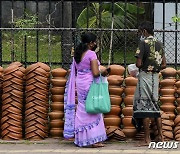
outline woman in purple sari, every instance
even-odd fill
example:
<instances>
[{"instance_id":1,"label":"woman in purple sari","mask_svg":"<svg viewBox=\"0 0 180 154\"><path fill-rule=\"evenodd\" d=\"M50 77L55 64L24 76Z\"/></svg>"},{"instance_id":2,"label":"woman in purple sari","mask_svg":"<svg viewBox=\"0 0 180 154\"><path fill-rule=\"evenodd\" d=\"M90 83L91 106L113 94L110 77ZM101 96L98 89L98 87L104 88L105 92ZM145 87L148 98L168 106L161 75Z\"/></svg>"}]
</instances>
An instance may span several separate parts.
<instances>
[{"instance_id":1,"label":"woman in purple sari","mask_svg":"<svg viewBox=\"0 0 180 154\"><path fill-rule=\"evenodd\" d=\"M92 33L86 33L81 36L81 42L75 49L73 62L71 66L71 73L68 82L66 83L65 98L64 96L65 113L64 136L66 139L75 138L74 144L80 147L92 145L94 147L101 147L103 146L102 142L107 139L103 118L103 114L90 114L86 112L85 107L85 101L91 84L94 78L98 79L100 72L105 77L108 73L108 68L102 72L99 71L99 66L100 64L94 51L96 47L96 36ZM75 109L75 86L76 86L78 101L77 107Z\"/></svg>"}]
</instances>

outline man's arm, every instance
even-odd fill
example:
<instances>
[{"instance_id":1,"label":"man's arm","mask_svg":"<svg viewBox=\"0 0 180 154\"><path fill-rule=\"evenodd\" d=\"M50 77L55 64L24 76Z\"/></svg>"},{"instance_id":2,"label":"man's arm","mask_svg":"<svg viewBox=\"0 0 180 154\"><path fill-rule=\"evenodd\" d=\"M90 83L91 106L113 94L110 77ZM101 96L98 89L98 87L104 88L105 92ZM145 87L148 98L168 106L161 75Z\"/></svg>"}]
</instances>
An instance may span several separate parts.
<instances>
[{"instance_id":1,"label":"man's arm","mask_svg":"<svg viewBox=\"0 0 180 154\"><path fill-rule=\"evenodd\" d=\"M166 58L164 54L162 58L161 69L167 68L166 67Z\"/></svg>"},{"instance_id":2,"label":"man's arm","mask_svg":"<svg viewBox=\"0 0 180 154\"><path fill-rule=\"evenodd\" d=\"M136 62L136 66L139 68L141 68L142 63L142 59L141 58L137 58Z\"/></svg>"}]
</instances>

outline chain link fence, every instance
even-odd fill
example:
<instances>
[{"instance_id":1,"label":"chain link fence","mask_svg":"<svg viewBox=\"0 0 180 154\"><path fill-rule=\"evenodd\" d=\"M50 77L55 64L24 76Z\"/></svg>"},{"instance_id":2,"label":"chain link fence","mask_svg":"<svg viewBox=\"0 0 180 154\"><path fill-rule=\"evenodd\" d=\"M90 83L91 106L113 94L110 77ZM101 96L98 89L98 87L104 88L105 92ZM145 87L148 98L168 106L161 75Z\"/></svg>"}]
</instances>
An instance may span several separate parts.
<instances>
[{"instance_id":1,"label":"chain link fence","mask_svg":"<svg viewBox=\"0 0 180 154\"><path fill-rule=\"evenodd\" d=\"M134 63L136 59L134 57L135 52L138 45L139 38L137 33L137 29L113 29L115 30L107 29L75 29L62 28L56 29L52 28L22 29L13 29L1 28L2 36L2 57L1 64L4 65L11 63L13 61L20 61L26 66L33 63L40 61L48 64L53 68L57 67L61 67L68 68L72 61L71 53L74 46L76 46L81 34L84 32L88 31L92 32L96 34L98 38L97 42L99 47L98 53L97 53L102 65L108 65L108 63L113 64L119 64L125 66L131 63ZM177 31L156 31L154 36L162 42L163 42L166 54L167 63L173 65L180 65L180 55L179 48L175 47L180 45L179 32ZM24 31L28 31L28 35L20 35ZM111 42L112 44L112 50L110 50L110 46ZM113 33L112 38L112 42L111 41L111 33ZM177 37L177 40L174 38Z\"/></svg>"},{"instance_id":2,"label":"chain link fence","mask_svg":"<svg viewBox=\"0 0 180 154\"><path fill-rule=\"evenodd\" d=\"M159 23L159 19L157 19L158 23L154 22L155 27L161 24L164 30L156 30L154 36L162 42L163 42L167 60L167 64L177 68L180 63L180 34L178 30L178 26L174 25L173 30L166 30L165 25L170 23L166 23L165 13L166 11L166 5L165 1L159 3L151 1L134 1L131 3L119 1L124 11L120 23L123 28L116 29L116 27L112 28L76 28L77 20L83 9L87 8L87 14L84 19L87 20L87 27L90 26L91 17L90 15L92 6L99 6L98 17L103 18L101 11L102 11L102 4L110 3L112 6L108 8L112 15L116 15L115 9L115 1L98 1L94 2L88 1L65 1L60 1L0 1L0 65L5 67L5 66L14 61L18 61L24 64L25 67L31 64L39 61L48 64L51 68L62 67L68 69L72 61L72 57L71 54L72 48L76 46L82 32L90 31L96 34L98 38L98 42L99 50L97 54L102 65L115 64L119 64L126 67L128 64L135 63L136 60L134 56L136 49L138 45L139 37L137 33L137 27L139 22L144 19L149 19L151 22L157 16L153 14L154 10L164 12L162 18L163 22ZM134 29L126 27L129 25L127 23L129 13L128 11L128 7L134 8L134 12L136 12ZM173 3L174 12L175 10L177 14L179 10L179 3ZM145 14L140 14L139 6L145 9ZM97 27L103 25L103 20L101 19ZM31 11L30 16L26 13L27 10ZM155 6L162 7L160 11ZM75 27L73 28L64 28L66 27ZM36 15L31 15L32 12ZM20 16L22 18L15 18Z\"/></svg>"}]
</instances>

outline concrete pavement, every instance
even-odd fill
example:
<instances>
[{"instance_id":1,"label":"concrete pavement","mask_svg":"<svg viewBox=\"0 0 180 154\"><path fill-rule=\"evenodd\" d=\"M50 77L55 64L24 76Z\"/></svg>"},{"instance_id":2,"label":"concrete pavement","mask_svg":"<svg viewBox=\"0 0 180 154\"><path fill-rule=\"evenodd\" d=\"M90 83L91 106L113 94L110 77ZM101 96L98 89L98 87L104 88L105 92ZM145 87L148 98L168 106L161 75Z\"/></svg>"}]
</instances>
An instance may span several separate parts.
<instances>
[{"instance_id":1,"label":"concrete pavement","mask_svg":"<svg viewBox=\"0 0 180 154\"><path fill-rule=\"evenodd\" d=\"M150 149L146 146L141 147L137 147L137 142L135 141L106 141L105 143L105 147L101 148L80 148L75 146L72 142L73 141L66 141L62 139L57 139L47 138L47 139L40 141L29 141L25 140L17 141L8 141L0 140L0 153L5 154L13 153L20 154L40 154L44 153L47 154L62 153L66 153L73 154L71 153L89 154L96 153L111 154L115 154L117 153L122 154L138 154L142 153L149 154L180 154L180 144L179 144L177 149Z\"/></svg>"}]
</instances>

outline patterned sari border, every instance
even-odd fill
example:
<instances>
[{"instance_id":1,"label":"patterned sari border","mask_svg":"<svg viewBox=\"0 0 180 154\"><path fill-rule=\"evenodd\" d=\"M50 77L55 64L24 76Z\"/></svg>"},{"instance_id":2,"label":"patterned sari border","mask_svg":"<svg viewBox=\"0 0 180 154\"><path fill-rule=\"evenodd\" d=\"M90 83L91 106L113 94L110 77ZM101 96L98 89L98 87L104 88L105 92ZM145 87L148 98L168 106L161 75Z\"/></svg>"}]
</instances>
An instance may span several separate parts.
<instances>
[{"instance_id":1,"label":"patterned sari border","mask_svg":"<svg viewBox=\"0 0 180 154\"><path fill-rule=\"evenodd\" d=\"M105 141L107 139L107 135L105 134L98 136L94 138L88 139L89 140L78 141L78 138L76 139L74 143L79 146L79 147L92 145L99 142Z\"/></svg>"},{"instance_id":2,"label":"patterned sari border","mask_svg":"<svg viewBox=\"0 0 180 154\"><path fill-rule=\"evenodd\" d=\"M75 134L78 134L76 133L81 132L85 130L91 129L98 125L100 121L101 118L100 117L95 121L93 122L83 126L79 127L76 129L75 130Z\"/></svg>"}]
</instances>

